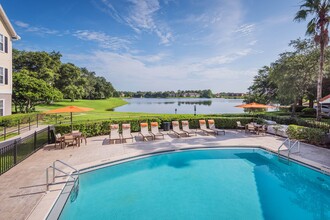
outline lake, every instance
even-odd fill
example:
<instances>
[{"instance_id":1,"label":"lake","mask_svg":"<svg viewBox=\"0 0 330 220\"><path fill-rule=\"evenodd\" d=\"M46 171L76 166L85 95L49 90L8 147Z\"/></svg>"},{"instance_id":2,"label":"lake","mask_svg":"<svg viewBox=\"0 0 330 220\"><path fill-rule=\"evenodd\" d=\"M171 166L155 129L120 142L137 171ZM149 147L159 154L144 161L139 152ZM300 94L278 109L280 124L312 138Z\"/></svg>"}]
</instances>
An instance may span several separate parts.
<instances>
[{"instance_id":1,"label":"lake","mask_svg":"<svg viewBox=\"0 0 330 220\"><path fill-rule=\"evenodd\" d=\"M129 99L125 99L129 104L119 107L115 108L114 111L123 112L134 112L157 113L165 113L174 114L176 109L178 114L194 114L194 106L196 106L196 114L207 114L230 113L243 113L245 109L234 107L243 103L243 99L233 99L213 98L209 99L205 98L165 98L167 99L159 98L133 98Z\"/></svg>"}]
</instances>

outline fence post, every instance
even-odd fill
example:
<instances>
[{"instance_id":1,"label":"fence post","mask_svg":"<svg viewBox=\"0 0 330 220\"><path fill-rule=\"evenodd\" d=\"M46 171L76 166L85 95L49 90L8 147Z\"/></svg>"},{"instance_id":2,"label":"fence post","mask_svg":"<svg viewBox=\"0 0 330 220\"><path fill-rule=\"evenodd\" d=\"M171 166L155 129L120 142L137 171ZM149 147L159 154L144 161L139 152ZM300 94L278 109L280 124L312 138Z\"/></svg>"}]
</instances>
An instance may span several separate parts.
<instances>
[{"instance_id":1,"label":"fence post","mask_svg":"<svg viewBox=\"0 0 330 220\"><path fill-rule=\"evenodd\" d=\"M18 121L18 126L17 124L18 128L18 136L20 133L20 121Z\"/></svg>"},{"instance_id":2,"label":"fence post","mask_svg":"<svg viewBox=\"0 0 330 220\"><path fill-rule=\"evenodd\" d=\"M14 156L13 154L14 158L14 165L18 164L17 163L17 142L18 141L14 140Z\"/></svg>"},{"instance_id":3,"label":"fence post","mask_svg":"<svg viewBox=\"0 0 330 220\"><path fill-rule=\"evenodd\" d=\"M35 130L34 135L34 149L36 149L37 139L37 133Z\"/></svg>"},{"instance_id":4,"label":"fence post","mask_svg":"<svg viewBox=\"0 0 330 220\"><path fill-rule=\"evenodd\" d=\"M6 126L4 126L4 140L6 140Z\"/></svg>"},{"instance_id":5,"label":"fence post","mask_svg":"<svg viewBox=\"0 0 330 220\"><path fill-rule=\"evenodd\" d=\"M29 132L31 129L31 117L29 117Z\"/></svg>"},{"instance_id":6,"label":"fence post","mask_svg":"<svg viewBox=\"0 0 330 220\"><path fill-rule=\"evenodd\" d=\"M50 126L48 126L48 133L47 131L48 137L48 143L49 145L51 141L50 140Z\"/></svg>"}]
</instances>

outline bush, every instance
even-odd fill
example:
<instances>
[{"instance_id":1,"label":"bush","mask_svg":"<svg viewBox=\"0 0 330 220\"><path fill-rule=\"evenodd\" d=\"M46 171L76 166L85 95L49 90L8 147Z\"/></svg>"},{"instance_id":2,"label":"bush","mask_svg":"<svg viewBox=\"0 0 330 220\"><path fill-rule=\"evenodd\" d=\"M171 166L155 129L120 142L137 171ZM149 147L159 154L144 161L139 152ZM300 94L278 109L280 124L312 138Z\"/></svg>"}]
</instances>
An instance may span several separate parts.
<instances>
[{"instance_id":1,"label":"bush","mask_svg":"<svg viewBox=\"0 0 330 220\"><path fill-rule=\"evenodd\" d=\"M311 116L315 116L316 114L316 109L312 108L304 108L302 111L303 114L306 115Z\"/></svg>"},{"instance_id":2,"label":"bush","mask_svg":"<svg viewBox=\"0 0 330 220\"><path fill-rule=\"evenodd\" d=\"M308 107L304 106L297 105L296 108L295 112L302 112L303 108L304 109ZM292 106L290 106L289 109L290 112L292 112Z\"/></svg>"},{"instance_id":3,"label":"bush","mask_svg":"<svg viewBox=\"0 0 330 220\"><path fill-rule=\"evenodd\" d=\"M110 130L109 128L110 124L116 124L131 123L131 132L136 132L140 131L140 122L148 122L149 124L153 121L157 121L162 128L162 122L170 122L176 120L180 121L184 120L188 120L190 128L194 129L199 128L199 119L214 119L216 128L233 129L237 127L236 121L240 121L244 125L254 120L252 117L222 117L214 118L216 117L209 118L197 116L185 116L181 115L177 116L173 115L174 116L164 116L156 118L146 118L128 119L130 118L123 119L119 119L107 120L95 122L89 122L73 123L73 130L79 130L83 133L88 137L101 135L105 135L109 134ZM61 124L55 126L56 132L63 134L71 132L71 124ZM262 119L256 119L257 123L262 123Z\"/></svg>"},{"instance_id":4,"label":"bush","mask_svg":"<svg viewBox=\"0 0 330 220\"><path fill-rule=\"evenodd\" d=\"M289 125L287 132L288 136L292 139L296 139L301 141L305 141L309 143L319 145L324 143L325 136L325 132L322 129L305 127L301 126L293 125Z\"/></svg>"}]
</instances>

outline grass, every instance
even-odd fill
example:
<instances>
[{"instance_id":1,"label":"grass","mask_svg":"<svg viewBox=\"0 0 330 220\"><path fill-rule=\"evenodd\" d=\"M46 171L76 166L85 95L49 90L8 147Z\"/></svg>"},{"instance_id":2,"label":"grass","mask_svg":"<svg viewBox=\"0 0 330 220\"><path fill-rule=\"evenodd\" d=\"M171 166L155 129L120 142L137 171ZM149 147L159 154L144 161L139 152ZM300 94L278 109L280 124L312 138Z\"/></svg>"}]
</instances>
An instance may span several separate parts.
<instances>
[{"instance_id":1,"label":"grass","mask_svg":"<svg viewBox=\"0 0 330 220\"><path fill-rule=\"evenodd\" d=\"M119 98L112 98L104 100L75 100L73 103L69 100L65 100L49 105L39 105L36 107L36 111L43 112L49 110L60 108L72 105L82 107L87 107L95 109L88 112L77 113L73 113L73 121L98 120L113 118L133 117L132 118L144 116L155 116L160 114L145 113L127 112L116 112L112 110L115 108L127 104L127 102ZM53 114L46 117L46 122L55 122L57 116L57 123L68 123L70 119L70 113L63 113L55 115Z\"/></svg>"}]
</instances>

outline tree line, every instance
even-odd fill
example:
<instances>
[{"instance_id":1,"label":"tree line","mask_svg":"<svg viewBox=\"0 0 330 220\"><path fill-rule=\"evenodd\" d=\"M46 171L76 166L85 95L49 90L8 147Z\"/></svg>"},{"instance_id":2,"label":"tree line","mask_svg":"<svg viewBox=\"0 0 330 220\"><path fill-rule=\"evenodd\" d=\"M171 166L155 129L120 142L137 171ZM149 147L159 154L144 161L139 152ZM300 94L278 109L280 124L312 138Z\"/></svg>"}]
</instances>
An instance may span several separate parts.
<instances>
[{"instance_id":1,"label":"tree line","mask_svg":"<svg viewBox=\"0 0 330 220\"><path fill-rule=\"evenodd\" d=\"M319 66L319 59L320 53L314 41L310 39L298 39L290 42L293 51L281 53L277 59L269 65L262 67L254 78L253 84L248 88L248 92L245 101L248 102L268 103L272 102L284 105L292 105L292 113L295 114L296 105L302 105L304 101L308 101L309 107L313 108L314 101L317 97L317 74ZM323 80L323 94L330 94L330 80L327 78L330 76L329 65L325 65L325 80ZM330 58L330 51L327 47L325 54L326 59Z\"/></svg>"},{"instance_id":2,"label":"tree line","mask_svg":"<svg viewBox=\"0 0 330 220\"><path fill-rule=\"evenodd\" d=\"M306 34L311 39L297 40L291 41L289 45L293 47L293 51L280 54L278 59L269 65L260 69L254 79L253 85L249 87L249 91L246 102L257 101L264 103L273 101L282 104L292 104L292 116L294 116L297 103L302 104L303 100L308 100L311 108L315 99L317 103L317 110L316 119L321 121L321 108L320 101L323 94L329 94L330 83L329 76L329 63L324 62L330 58L328 45L329 41L329 36L328 29L330 22L330 0L304 0L294 18L298 22L307 20L308 17L312 19L307 23Z\"/></svg>"},{"instance_id":3,"label":"tree line","mask_svg":"<svg viewBox=\"0 0 330 220\"><path fill-rule=\"evenodd\" d=\"M206 90L179 90L175 92L176 91L163 91L165 92L159 91L154 92L148 91L142 91L132 92L126 91L118 92L121 97L138 98L157 98L186 97L192 97L197 98L195 97L206 98L210 98L214 97L214 95L210 89Z\"/></svg>"},{"instance_id":4,"label":"tree line","mask_svg":"<svg viewBox=\"0 0 330 220\"><path fill-rule=\"evenodd\" d=\"M15 112L19 112L26 113L34 110L37 104L46 103L48 104L65 98L73 101L76 99L105 99L115 95L116 91L110 82L107 81L104 77L96 76L96 73L85 68L78 67L71 63L62 63L61 60L62 55L58 52L54 52L24 51L13 49L13 92L12 99Z\"/></svg>"}]
</instances>

